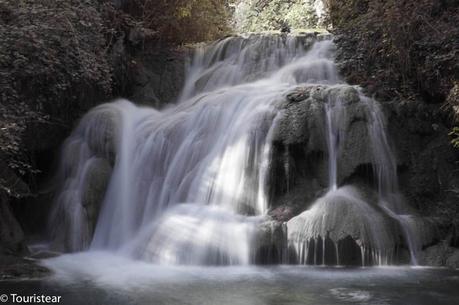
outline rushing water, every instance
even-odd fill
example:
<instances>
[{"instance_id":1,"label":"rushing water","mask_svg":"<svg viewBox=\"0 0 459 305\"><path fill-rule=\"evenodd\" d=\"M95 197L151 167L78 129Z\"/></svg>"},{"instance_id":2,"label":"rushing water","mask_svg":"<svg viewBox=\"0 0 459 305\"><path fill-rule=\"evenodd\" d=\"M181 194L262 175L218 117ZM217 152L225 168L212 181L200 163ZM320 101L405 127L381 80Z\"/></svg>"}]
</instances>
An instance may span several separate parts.
<instances>
[{"instance_id":1,"label":"rushing water","mask_svg":"<svg viewBox=\"0 0 459 305\"><path fill-rule=\"evenodd\" d=\"M102 105L90 111L65 143L59 177L61 183L52 219L53 247L70 252L88 250L93 252L102 250L162 265L248 265L256 262L260 237L260 228L268 219L270 205L268 176L271 168L273 138L283 114L280 110L288 93L300 86L319 94L324 101L323 112L319 111L326 137L328 160L328 192L303 212L283 226L280 261L308 264L338 265L352 263L348 258L348 240L359 249L360 264L388 265L398 262L396 253L401 244L407 245L412 263L416 265L416 251L423 244L417 228L422 227L402 200L398 190L395 158L385 132L384 116L377 102L364 96L359 89L347 85L340 80L333 58L334 44L329 40L313 42L311 37L255 35L248 37L230 37L198 50L188 70L186 83L178 103L161 110L137 106L125 100ZM368 142L361 145L370 151L375 178L377 198L372 198L357 186L339 184L340 160L350 118L349 108L352 103L358 106L368 134Z\"/></svg>"}]
</instances>

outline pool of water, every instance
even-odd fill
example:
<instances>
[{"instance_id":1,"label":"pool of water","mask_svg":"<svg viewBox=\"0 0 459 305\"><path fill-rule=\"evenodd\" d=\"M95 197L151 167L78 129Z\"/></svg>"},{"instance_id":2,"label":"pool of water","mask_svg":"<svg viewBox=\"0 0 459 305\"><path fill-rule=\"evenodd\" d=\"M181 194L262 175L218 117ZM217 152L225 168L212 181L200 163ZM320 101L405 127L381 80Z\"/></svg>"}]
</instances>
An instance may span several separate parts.
<instances>
[{"instance_id":1,"label":"pool of water","mask_svg":"<svg viewBox=\"0 0 459 305\"><path fill-rule=\"evenodd\" d=\"M189 304L204 305L208 304L231 305L272 305L295 304L327 305L331 304L418 305L459 304L459 270L453 270L434 268L387 267L359 268L341 268L293 266L247 267L190 267L158 266L104 253L87 253L81 254L65 255L42 262L54 271L54 275L42 280L0 281L0 294L37 295L50 295L61 296L61 304L115 304L152 304L156 305L169 304Z\"/></svg>"}]
</instances>

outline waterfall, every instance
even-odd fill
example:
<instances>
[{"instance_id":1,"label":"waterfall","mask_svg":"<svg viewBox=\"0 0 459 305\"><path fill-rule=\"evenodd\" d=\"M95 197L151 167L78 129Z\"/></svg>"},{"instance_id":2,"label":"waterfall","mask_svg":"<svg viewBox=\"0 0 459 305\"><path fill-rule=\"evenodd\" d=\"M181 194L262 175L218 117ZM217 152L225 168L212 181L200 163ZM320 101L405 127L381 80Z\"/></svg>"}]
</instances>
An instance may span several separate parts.
<instances>
[{"instance_id":1,"label":"waterfall","mask_svg":"<svg viewBox=\"0 0 459 305\"><path fill-rule=\"evenodd\" d=\"M385 134L383 115L376 103L359 92L355 104L364 108L373 159L381 205L369 204L366 196L356 186L342 186L340 157L345 148L343 142L349 136L346 130L350 92L358 92L339 78L333 58L334 45L331 40L319 40L313 35L251 35L227 38L197 49L188 69L186 82L178 102L161 110L137 106L123 99L96 107L86 115L64 145L59 176L60 186L52 219L54 244L67 251L104 250L116 252L160 264L188 264L211 265L254 263L261 247L271 249L274 238L263 238L259 228L268 228L269 234L276 231L281 240L276 246L285 261L287 242L295 252L299 263L327 264L331 240L336 264L343 262L339 243L348 238L354 238L362 251L361 262L367 258L375 264L389 264L397 243L391 220L395 220L404 227L404 219L401 215L403 203L392 201L399 194L396 185L396 163ZM290 220L285 227L287 231L265 224L269 221L271 179L273 144L285 117L282 110L287 96L300 86L325 101L317 108L327 136L329 192L304 212ZM404 236L411 241L412 232L407 229Z\"/></svg>"},{"instance_id":2,"label":"waterfall","mask_svg":"<svg viewBox=\"0 0 459 305\"><path fill-rule=\"evenodd\" d=\"M337 178L338 156L339 142L344 136L344 134L340 128L339 129L343 113L342 101L338 101L337 100L335 104L331 99L325 106L326 114L327 143L329 158L329 188L332 190L337 190Z\"/></svg>"}]
</instances>

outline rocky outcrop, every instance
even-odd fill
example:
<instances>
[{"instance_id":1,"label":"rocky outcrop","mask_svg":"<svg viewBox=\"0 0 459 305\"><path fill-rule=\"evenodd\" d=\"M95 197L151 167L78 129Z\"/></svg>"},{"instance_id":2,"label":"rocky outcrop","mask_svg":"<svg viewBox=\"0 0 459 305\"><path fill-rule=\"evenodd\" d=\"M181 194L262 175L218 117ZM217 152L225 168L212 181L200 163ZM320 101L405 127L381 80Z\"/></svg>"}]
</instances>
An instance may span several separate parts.
<instances>
[{"instance_id":1,"label":"rocky outcrop","mask_svg":"<svg viewBox=\"0 0 459 305\"><path fill-rule=\"evenodd\" d=\"M311 263L311 253L321 256L317 243L328 244L327 256L321 259L331 263L338 263L338 256L328 252L343 249L351 253L343 258L354 257L347 263L391 263L406 259L400 248L408 248L408 242L413 254L421 248L434 244L439 237L435 228L438 220L423 212L420 217L408 207L413 201L409 200L406 207L404 199L399 199L396 173L397 163L402 172L408 159L400 158L395 165L391 147L394 143L386 143L387 139L395 139L395 150L406 149L405 143L399 142L400 136L407 136L400 132L396 135L386 135L384 118L379 104L363 95L356 87L340 84L332 86L323 85L301 86L286 95L286 99L280 106L280 116L276 123L273 138L271 199L272 208L269 214L277 221L287 221L289 245L297 255L303 255L298 261ZM415 185L424 191L428 190L415 181L420 177L413 171L417 166L410 166L410 172L402 176L402 191L407 195ZM331 187L331 160L336 157L336 180L337 190L326 193ZM389 197L390 206L386 207L380 195ZM336 156L329 155L336 140ZM349 191L349 184L357 186ZM447 169L441 161L441 169ZM440 175L448 172L440 169ZM402 124L406 124L411 120L404 120ZM394 128L389 120L390 130ZM363 190L364 199L360 194Z\"/></svg>"},{"instance_id":2,"label":"rocky outcrop","mask_svg":"<svg viewBox=\"0 0 459 305\"><path fill-rule=\"evenodd\" d=\"M328 131L326 107L340 107L334 113L340 117L333 118L336 128L341 135L340 142L340 148L337 158L338 169L337 184L342 184L356 173L359 167L371 164L372 158L369 142L368 126L367 122L371 120L366 104L360 101L359 93L354 87L345 85L326 86L322 85L301 86L287 94L287 98L280 106L280 118L277 123L273 137L273 149L271 179L276 182L272 184L271 196L274 207L281 205L295 205L300 204L304 207L314 199L318 198L329 187L328 161L329 163L327 136Z\"/></svg>"}]
</instances>

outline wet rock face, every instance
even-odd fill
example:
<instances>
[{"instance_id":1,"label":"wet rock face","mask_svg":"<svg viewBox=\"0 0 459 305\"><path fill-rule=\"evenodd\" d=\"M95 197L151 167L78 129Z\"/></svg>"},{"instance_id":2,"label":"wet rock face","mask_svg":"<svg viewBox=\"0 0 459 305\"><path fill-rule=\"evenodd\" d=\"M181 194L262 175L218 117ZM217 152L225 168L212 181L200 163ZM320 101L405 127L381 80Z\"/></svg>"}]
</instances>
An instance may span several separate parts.
<instances>
[{"instance_id":1,"label":"wet rock face","mask_svg":"<svg viewBox=\"0 0 459 305\"><path fill-rule=\"evenodd\" d=\"M274 132L270 183L272 208L269 214L276 220L287 221L289 249L296 255L295 262L337 264L344 259L351 262L359 261L363 264L391 264L402 260L399 248L410 247L411 261L415 262L416 250L431 244L437 239L432 221L418 216L408 208L398 194L397 179L397 165L385 130L386 122L379 104L365 96L352 86L339 84L334 86L314 85L298 87L286 95L286 99L280 106L280 113ZM355 190L348 191L348 184L356 185ZM350 255L339 255L341 247ZM361 197L360 192L374 195Z\"/></svg>"},{"instance_id":2,"label":"wet rock face","mask_svg":"<svg viewBox=\"0 0 459 305\"><path fill-rule=\"evenodd\" d=\"M369 141L368 126L369 115L364 103L360 102L359 94L354 87L345 85L328 86L324 85L300 86L287 94L286 99L280 106L280 118L276 126L273 138L273 152L271 168L271 193L273 206L303 204L319 197L328 188L328 155L326 109L327 105L334 107L339 104L341 108L338 112L337 127L343 136L339 138L341 148L337 155L338 172L337 183L341 184L355 173L360 166L372 163Z\"/></svg>"},{"instance_id":3,"label":"wet rock face","mask_svg":"<svg viewBox=\"0 0 459 305\"><path fill-rule=\"evenodd\" d=\"M287 98L284 102L281 107L282 116L276 127L276 132L274 138L274 142L279 142L285 145L291 145L300 143L305 144L308 150L322 151L326 150L326 138L324 122L324 101L323 94L326 87L318 86L312 86L308 87L299 87L292 92L287 94Z\"/></svg>"}]
</instances>

